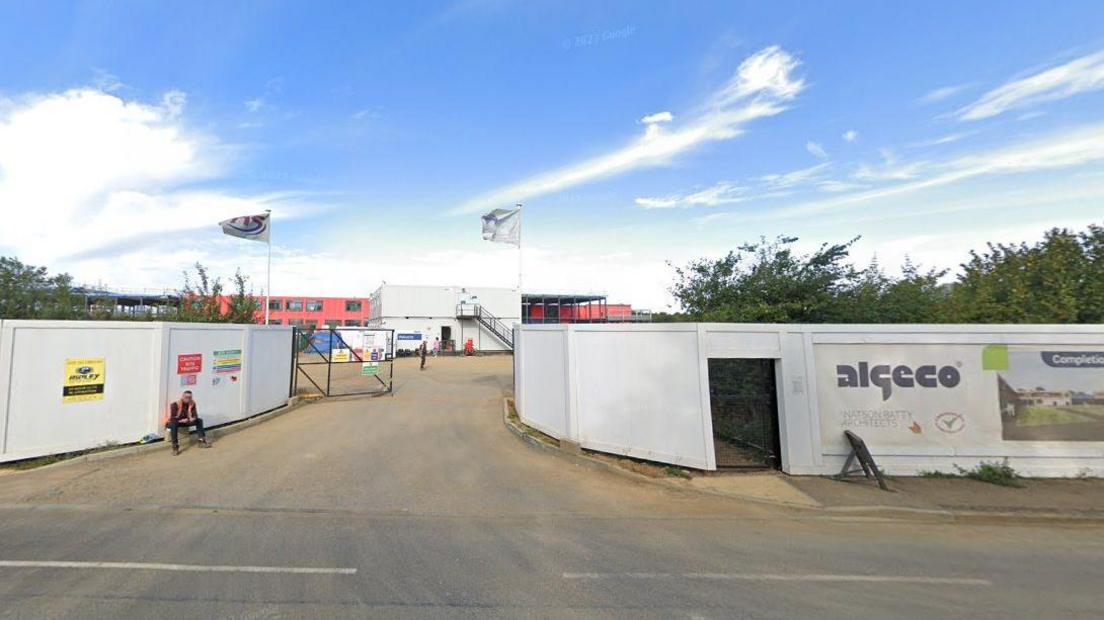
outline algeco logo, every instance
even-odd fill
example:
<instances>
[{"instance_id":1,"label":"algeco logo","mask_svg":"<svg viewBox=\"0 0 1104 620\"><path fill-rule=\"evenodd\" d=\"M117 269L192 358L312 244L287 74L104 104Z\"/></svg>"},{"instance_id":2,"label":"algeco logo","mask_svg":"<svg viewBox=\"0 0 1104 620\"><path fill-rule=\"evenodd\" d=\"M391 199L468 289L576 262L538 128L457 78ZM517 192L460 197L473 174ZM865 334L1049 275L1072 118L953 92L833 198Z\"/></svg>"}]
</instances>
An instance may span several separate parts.
<instances>
[{"instance_id":1,"label":"algeco logo","mask_svg":"<svg viewBox=\"0 0 1104 620\"><path fill-rule=\"evenodd\" d=\"M893 366L882 364L872 366L867 362L859 362L857 368L849 365L837 365L838 387L845 388L861 388L873 385L881 389L883 400L888 400L892 393L894 386L901 388L911 388L915 387L932 388L942 387L953 388L961 382L961 376L957 368L948 365L938 368L934 365L922 365L914 369L906 365Z\"/></svg>"}]
</instances>

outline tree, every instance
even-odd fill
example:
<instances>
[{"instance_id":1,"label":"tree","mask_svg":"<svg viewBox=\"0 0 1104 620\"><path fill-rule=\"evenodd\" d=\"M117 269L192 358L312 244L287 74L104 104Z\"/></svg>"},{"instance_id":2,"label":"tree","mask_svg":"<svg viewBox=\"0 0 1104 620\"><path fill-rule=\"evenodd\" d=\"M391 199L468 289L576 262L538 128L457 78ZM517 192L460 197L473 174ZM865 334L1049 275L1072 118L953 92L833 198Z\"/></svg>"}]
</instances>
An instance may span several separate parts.
<instances>
[{"instance_id":1,"label":"tree","mask_svg":"<svg viewBox=\"0 0 1104 620\"><path fill-rule=\"evenodd\" d=\"M798 239L794 237L779 237L772 242L762 239L757 243L745 244L718 260L700 259L675 269L676 279L671 291L692 320L727 322L836 322L848 320L842 293L853 289L863 276L847 262L850 248L859 238L840 244L824 244L815 252L805 255L796 253L791 247Z\"/></svg>"},{"instance_id":2,"label":"tree","mask_svg":"<svg viewBox=\"0 0 1104 620\"><path fill-rule=\"evenodd\" d=\"M986 250L980 253L972 251L950 296L947 312L953 320L961 322L1022 323L1097 323L1104 317L1104 229L1093 224L1086 231L1075 233L1067 229L1052 229L1046 232L1042 241L1035 244L988 244Z\"/></svg>"},{"instance_id":3,"label":"tree","mask_svg":"<svg viewBox=\"0 0 1104 620\"><path fill-rule=\"evenodd\" d=\"M184 286L181 292L181 304L178 314L178 320L188 322L225 323L254 323L259 304L248 285L248 278L237 269L234 276L234 293L227 298L224 297L224 287L220 278L210 276L207 268L199 263L195 263L195 279L186 270L184 274Z\"/></svg>"},{"instance_id":4,"label":"tree","mask_svg":"<svg viewBox=\"0 0 1104 620\"><path fill-rule=\"evenodd\" d=\"M25 264L13 257L0 257L0 319L68 319L83 318L85 313L82 300L73 292L72 277L65 273L50 276L46 268Z\"/></svg>"},{"instance_id":5,"label":"tree","mask_svg":"<svg viewBox=\"0 0 1104 620\"><path fill-rule=\"evenodd\" d=\"M257 298L253 295L252 288L248 287L248 278L242 275L240 269L235 271L233 280L234 286L234 292L229 299L227 312L225 316L227 322L234 323L256 323L256 313L261 307Z\"/></svg>"}]
</instances>

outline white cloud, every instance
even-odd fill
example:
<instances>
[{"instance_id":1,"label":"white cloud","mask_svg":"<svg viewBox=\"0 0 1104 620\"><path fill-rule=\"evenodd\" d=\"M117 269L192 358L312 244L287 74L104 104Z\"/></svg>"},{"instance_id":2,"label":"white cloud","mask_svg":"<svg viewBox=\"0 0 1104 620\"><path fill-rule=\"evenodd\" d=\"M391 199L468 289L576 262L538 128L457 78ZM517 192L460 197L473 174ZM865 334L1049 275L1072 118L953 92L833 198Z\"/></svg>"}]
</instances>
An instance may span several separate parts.
<instances>
[{"instance_id":1,"label":"white cloud","mask_svg":"<svg viewBox=\"0 0 1104 620\"><path fill-rule=\"evenodd\" d=\"M258 98L251 99L244 102L245 107L251 112L257 112L263 108L266 104L263 98L258 97Z\"/></svg>"},{"instance_id":2,"label":"white cloud","mask_svg":"<svg viewBox=\"0 0 1104 620\"><path fill-rule=\"evenodd\" d=\"M635 204L645 209L662 209L675 208L683 205L679 196L668 196L666 197L639 197L634 200Z\"/></svg>"},{"instance_id":3,"label":"white cloud","mask_svg":"<svg viewBox=\"0 0 1104 620\"><path fill-rule=\"evenodd\" d=\"M354 120L375 119L380 118L380 113L376 110L372 108L366 108L354 112L351 116Z\"/></svg>"},{"instance_id":4,"label":"white cloud","mask_svg":"<svg viewBox=\"0 0 1104 620\"><path fill-rule=\"evenodd\" d=\"M225 153L212 138L189 130L181 120L187 97L180 91L167 92L159 104L144 104L92 89L78 89L62 93L28 96L0 109L0 207L4 214L4 225L0 227L0 245L26 261L49 265L52 270L80 267L83 261L99 255L116 261L153 243L164 245L171 234L198 228L207 229L215 237L219 219L263 210L266 206L280 201L284 217L300 211L299 197L286 194L239 196L211 189L201 191L182 188L197 181L212 181L223 171ZM198 247L201 238L184 237L189 248Z\"/></svg>"},{"instance_id":5,"label":"white cloud","mask_svg":"<svg viewBox=\"0 0 1104 620\"><path fill-rule=\"evenodd\" d=\"M857 141L859 133L854 129L850 129L842 134L842 139L847 142L852 143Z\"/></svg>"},{"instance_id":6,"label":"white cloud","mask_svg":"<svg viewBox=\"0 0 1104 620\"><path fill-rule=\"evenodd\" d=\"M863 184L851 183L835 180L825 180L817 183L817 187L822 191L830 193L838 193L848 191L853 191L870 187Z\"/></svg>"},{"instance_id":7,"label":"white cloud","mask_svg":"<svg viewBox=\"0 0 1104 620\"><path fill-rule=\"evenodd\" d=\"M127 86L120 81L118 77L110 72L99 68L93 70L94 75L93 82L96 88L104 92L114 92L122 89Z\"/></svg>"},{"instance_id":8,"label":"white cloud","mask_svg":"<svg viewBox=\"0 0 1104 620\"><path fill-rule=\"evenodd\" d=\"M807 151L814 156L820 159L824 159L828 158L828 154L821 144L812 141L808 141L805 146Z\"/></svg>"},{"instance_id":9,"label":"white cloud","mask_svg":"<svg viewBox=\"0 0 1104 620\"><path fill-rule=\"evenodd\" d=\"M764 175L752 182L750 187L726 181L720 182L704 190L685 194L675 194L657 197L642 197L634 199L635 204L646 209L684 208L694 206L704 206L713 207L744 202L784 197L792 194L791 188L820 181L824 178L824 172L832 165L828 161L814 166L785 173Z\"/></svg>"},{"instance_id":10,"label":"white cloud","mask_svg":"<svg viewBox=\"0 0 1104 620\"><path fill-rule=\"evenodd\" d=\"M955 133L917 142L912 143L908 145L911 148L923 148L927 147L947 144L956 142L970 134L962 131L962 133Z\"/></svg>"},{"instance_id":11,"label":"white cloud","mask_svg":"<svg viewBox=\"0 0 1104 620\"><path fill-rule=\"evenodd\" d=\"M851 177L858 180L872 182L908 180L917 177L928 162L920 161L901 164L893 151L887 148L883 148L878 150L883 159L882 165L861 164Z\"/></svg>"},{"instance_id":12,"label":"white cloud","mask_svg":"<svg viewBox=\"0 0 1104 620\"><path fill-rule=\"evenodd\" d=\"M793 75L800 63L797 59L776 46L764 49L746 59L726 85L711 97L704 106L682 123L666 130L665 124L651 123L643 135L626 146L597 157L539 174L499 188L467 201L450 212L455 214L475 212L505 204L511 204L640 168L663 164L675 157L710 142L732 139L743 132L743 126L755 119L776 115L787 109L786 103L803 90L805 81Z\"/></svg>"},{"instance_id":13,"label":"white cloud","mask_svg":"<svg viewBox=\"0 0 1104 620\"><path fill-rule=\"evenodd\" d=\"M707 189L681 196L653 197L636 198L634 202L639 206L648 209L655 209L696 206L706 206L711 207L741 202L747 199L746 188L727 182L721 182Z\"/></svg>"},{"instance_id":14,"label":"white cloud","mask_svg":"<svg viewBox=\"0 0 1104 620\"><path fill-rule=\"evenodd\" d=\"M871 190L844 194L837 197L797 204L757 215L716 214L709 221L731 217L740 217L754 219L773 219L812 216L882 199L914 193L971 179L988 176L1020 174L1048 170L1057 170L1104 162L1104 124L1096 124L1049 136L1045 138L939 162L918 162L902 165L892 158L891 174L873 175L872 180L896 180L901 181Z\"/></svg>"},{"instance_id":15,"label":"white cloud","mask_svg":"<svg viewBox=\"0 0 1104 620\"><path fill-rule=\"evenodd\" d=\"M826 162L814 166L780 174L771 174L760 177L760 180L769 187L775 189L791 187L820 179L823 175L824 171L832 165Z\"/></svg>"},{"instance_id":16,"label":"white cloud","mask_svg":"<svg viewBox=\"0 0 1104 620\"><path fill-rule=\"evenodd\" d=\"M671 122L674 117L672 113L668 111L663 111L644 116L640 119L640 123L644 124L663 123Z\"/></svg>"},{"instance_id":17,"label":"white cloud","mask_svg":"<svg viewBox=\"0 0 1104 620\"><path fill-rule=\"evenodd\" d=\"M1008 111L1073 96L1081 93L1104 89L1104 51L1074 59L1066 63L1005 84L984 94L981 98L957 111L954 115L961 120L978 120L993 117Z\"/></svg>"},{"instance_id":18,"label":"white cloud","mask_svg":"<svg viewBox=\"0 0 1104 620\"><path fill-rule=\"evenodd\" d=\"M929 104L939 102L948 99L970 87L970 84L961 84L938 88L928 92L920 98L920 104Z\"/></svg>"}]
</instances>

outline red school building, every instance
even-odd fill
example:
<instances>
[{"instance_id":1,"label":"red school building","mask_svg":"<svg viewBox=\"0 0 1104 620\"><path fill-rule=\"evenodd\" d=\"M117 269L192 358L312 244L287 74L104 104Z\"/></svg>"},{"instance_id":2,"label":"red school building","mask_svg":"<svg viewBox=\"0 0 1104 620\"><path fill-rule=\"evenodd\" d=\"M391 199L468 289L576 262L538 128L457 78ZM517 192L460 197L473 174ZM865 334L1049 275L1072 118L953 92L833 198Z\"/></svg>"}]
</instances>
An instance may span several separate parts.
<instances>
[{"instance_id":1,"label":"red school building","mask_svg":"<svg viewBox=\"0 0 1104 620\"><path fill-rule=\"evenodd\" d=\"M358 327L367 325L369 310L369 298L290 296L272 296L269 301L269 323L275 325L287 325L312 328L350 326ZM263 297L258 299L260 307L255 314L257 323L264 323ZM230 299L223 296L222 303L224 312Z\"/></svg>"}]
</instances>

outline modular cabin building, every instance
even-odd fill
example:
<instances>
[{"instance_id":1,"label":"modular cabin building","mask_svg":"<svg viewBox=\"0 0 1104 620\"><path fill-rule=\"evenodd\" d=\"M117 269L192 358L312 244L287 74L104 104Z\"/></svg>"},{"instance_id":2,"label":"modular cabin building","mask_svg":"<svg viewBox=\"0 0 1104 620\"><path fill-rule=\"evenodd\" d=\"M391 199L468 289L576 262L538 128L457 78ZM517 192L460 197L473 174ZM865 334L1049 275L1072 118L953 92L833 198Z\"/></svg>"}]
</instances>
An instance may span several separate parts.
<instances>
[{"instance_id":1,"label":"modular cabin building","mask_svg":"<svg viewBox=\"0 0 1104 620\"><path fill-rule=\"evenodd\" d=\"M383 284L370 297L368 326L395 330L395 346L397 351L412 351L425 342L431 347L436 338L440 340L443 351L462 350L469 339L476 351L501 352L512 350L512 326L520 321L521 297L517 289L488 287L397 285Z\"/></svg>"}]
</instances>

